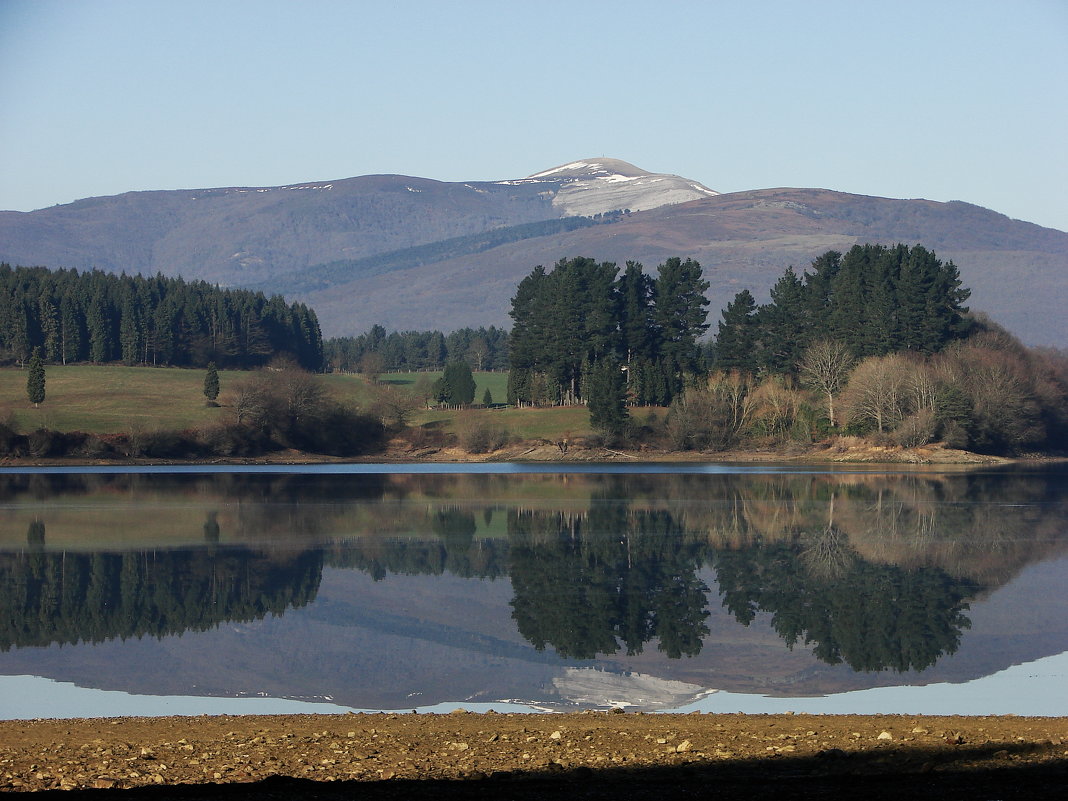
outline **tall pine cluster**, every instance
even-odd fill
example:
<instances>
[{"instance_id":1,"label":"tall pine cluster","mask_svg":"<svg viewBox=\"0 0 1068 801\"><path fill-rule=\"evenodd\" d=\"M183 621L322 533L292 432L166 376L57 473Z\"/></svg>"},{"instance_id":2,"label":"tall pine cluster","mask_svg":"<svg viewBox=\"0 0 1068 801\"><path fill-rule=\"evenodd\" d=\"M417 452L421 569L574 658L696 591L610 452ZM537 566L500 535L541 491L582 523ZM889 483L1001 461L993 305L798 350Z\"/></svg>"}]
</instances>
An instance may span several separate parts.
<instances>
[{"instance_id":1,"label":"tall pine cluster","mask_svg":"<svg viewBox=\"0 0 1068 801\"><path fill-rule=\"evenodd\" d=\"M952 262L943 262L923 247L856 245L844 255L831 250L813 261L810 271L799 276L790 267L772 288L770 303L758 306L749 290L742 290L723 311L715 346L715 363L718 368L771 373L793 373L807 347L817 340L830 339L843 343L857 359L908 350L929 355L940 350L951 341L968 335L970 324L964 304L971 292L962 286L958 270Z\"/></svg>"},{"instance_id":2,"label":"tall pine cluster","mask_svg":"<svg viewBox=\"0 0 1068 801\"><path fill-rule=\"evenodd\" d=\"M45 361L55 363L87 362L202 367L213 361L220 367L241 368L261 366L276 356L287 355L307 370L320 370L323 362L322 338L315 312L302 304L287 304L283 298L242 290L221 289L201 281L186 282L180 278L115 276L104 272L15 267L0 263L0 358L21 363L38 347Z\"/></svg>"},{"instance_id":3,"label":"tall pine cluster","mask_svg":"<svg viewBox=\"0 0 1068 801\"><path fill-rule=\"evenodd\" d=\"M558 262L550 272L539 265L518 286L510 314L514 322L509 342L509 404L558 405L590 403L602 409L604 398L596 397L599 392L619 395L618 382L608 376L607 368L625 376L625 398L634 405L667 404L681 390L684 375L698 369L697 338L707 329L704 291L709 287L696 260L673 258L659 266L656 278L645 274L640 263L628 262L622 276L615 264L581 257Z\"/></svg>"}]
</instances>

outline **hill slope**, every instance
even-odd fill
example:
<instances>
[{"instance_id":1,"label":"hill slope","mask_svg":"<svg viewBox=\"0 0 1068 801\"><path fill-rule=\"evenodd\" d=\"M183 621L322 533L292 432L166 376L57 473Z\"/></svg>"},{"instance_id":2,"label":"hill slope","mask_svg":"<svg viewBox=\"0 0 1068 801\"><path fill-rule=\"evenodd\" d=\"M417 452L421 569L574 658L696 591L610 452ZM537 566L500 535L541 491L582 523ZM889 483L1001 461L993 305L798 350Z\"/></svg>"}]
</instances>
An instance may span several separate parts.
<instances>
[{"instance_id":1,"label":"hill slope","mask_svg":"<svg viewBox=\"0 0 1068 801\"><path fill-rule=\"evenodd\" d=\"M1066 233L1015 220L967 203L885 199L812 189L772 189L719 195L703 200L627 215L614 222L501 245L487 250L374 276L358 277L299 296L311 304L333 333L361 331L374 322L402 329L419 320L419 327L451 328L460 325L509 324L507 314L516 285L537 264L551 265L561 258L583 255L624 264L627 259L640 261L650 270L672 255L692 256L701 262L709 282L710 322L741 288L750 288L759 299L766 299L769 288L787 266L806 267L814 257L830 249L844 250L860 242L924 244L945 260L952 259L960 269L965 284L973 289L970 308L987 312L1031 344L1068 345L1068 239Z\"/></svg>"}]
</instances>

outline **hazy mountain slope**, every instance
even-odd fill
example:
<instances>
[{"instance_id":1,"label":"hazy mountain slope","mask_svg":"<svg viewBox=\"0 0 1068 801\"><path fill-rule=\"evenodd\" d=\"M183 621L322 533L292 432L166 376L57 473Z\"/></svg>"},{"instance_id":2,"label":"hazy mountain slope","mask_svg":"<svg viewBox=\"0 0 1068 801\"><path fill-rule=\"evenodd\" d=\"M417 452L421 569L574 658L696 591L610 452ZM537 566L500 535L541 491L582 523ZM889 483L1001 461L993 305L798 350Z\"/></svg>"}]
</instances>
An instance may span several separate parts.
<instances>
[{"instance_id":1,"label":"hazy mountain slope","mask_svg":"<svg viewBox=\"0 0 1068 801\"><path fill-rule=\"evenodd\" d=\"M139 192L85 200L26 213L0 211L0 260L16 264L174 275L232 285L265 285L311 265L353 260L503 228L571 216L589 216L622 208L645 209L716 194L698 183L675 176L653 174L616 159L576 163L529 178L491 182L450 183L396 175L380 175L278 187Z\"/></svg>"},{"instance_id":2,"label":"hazy mountain slope","mask_svg":"<svg viewBox=\"0 0 1068 801\"><path fill-rule=\"evenodd\" d=\"M271 188L239 188L135 193L85 200L28 213L0 212L0 259L14 263L177 275L233 285L266 280L314 264L345 258L352 259L492 229L560 217L543 187L532 184L457 184L400 176L368 176L339 181Z\"/></svg>"},{"instance_id":3,"label":"hazy mountain slope","mask_svg":"<svg viewBox=\"0 0 1068 801\"><path fill-rule=\"evenodd\" d=\"M742 288L750 288L761 299L788 264L803 268L818 254L864 242L923 244L959 264L965 283L973 289L972 308L986 311L1029 342L1068 345L1068 316L1062 312L1068 300L1068 234L1019 221L970 204L876 198L812 189L777 189L725 194L698 201L624 216L620 222L509 244L481 253L347 283L307 295L329 333L352 333L379 321L388 327L412 327L412 320L421 320L420 327L451 327L470 324L507 324L510 299L519 280L537 264L551 265L561 258L583 255L622 264L628 259L641 261L649 270L671 255L693 256L705 266L713 325L721 308Z\"/></svg>"}]
</instances>

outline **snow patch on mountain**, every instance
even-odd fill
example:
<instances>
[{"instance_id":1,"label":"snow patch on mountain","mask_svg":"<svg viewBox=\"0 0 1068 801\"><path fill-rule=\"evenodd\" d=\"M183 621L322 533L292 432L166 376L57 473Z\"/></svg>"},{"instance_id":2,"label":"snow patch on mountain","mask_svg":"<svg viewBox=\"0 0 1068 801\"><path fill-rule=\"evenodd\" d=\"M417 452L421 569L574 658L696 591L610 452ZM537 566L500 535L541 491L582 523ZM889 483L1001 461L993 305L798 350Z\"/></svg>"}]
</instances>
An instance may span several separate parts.
<instances>
[{"instance_id":1,"label":"snow patch on mountain","mask_svg":"<svg viewBox=\"0 0 1068 801\"><path fill-rule=\"evenodd\" d=\"M633 211L646 210L713 196L720 194L697 182L676 175L651 173L621 160L604 158L575 161L533 174L525 178L499 181L498 185L516 185L534 183L546 183L553 191L553 205L569 216L590 216L600 213L627 209Z\"/></svg>"}]
</instances>

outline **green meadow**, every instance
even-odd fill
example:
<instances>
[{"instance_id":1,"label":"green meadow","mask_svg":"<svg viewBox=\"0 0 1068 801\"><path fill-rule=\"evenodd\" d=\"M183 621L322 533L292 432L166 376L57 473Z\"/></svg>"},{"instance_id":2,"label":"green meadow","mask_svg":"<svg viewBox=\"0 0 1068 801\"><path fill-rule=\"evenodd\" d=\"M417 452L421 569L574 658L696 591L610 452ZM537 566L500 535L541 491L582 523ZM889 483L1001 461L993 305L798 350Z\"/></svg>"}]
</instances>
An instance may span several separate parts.
<instances>
[{"instance_id":1,"label":"green meadow","mask_svg":"<svg viewBox=\"0 0 1068 801\"><path fill-rule=\"evenodd\" d=\"M46 399L37 409L28 401L26 391L27 370L12 367L0 369L0 418L24 434L39 428L96 433L189 429L233 420L228 394L250 374L242 371L220 371L219 407L207 407L203 393L204 370L103 365L47 365L46 370ZM591 431L586 407L540 408L501 408L454 410L419 410L410 419L413 426L429 425L451 433L474 421L488 420L506 429L518 439L557 439L562 436L587 436ZM360 375L334 374L322 376L327 388L334 396L366 408L373 402L376 389ZM503 404L507 395L507 372L478 372L474 374L476 382L476 403L480 403L488 387L495 404ZM441 372L421 373L387 373L379 377L380 386L411 391L422 376L435 381Z\"/></svg>"}]
</instances>

